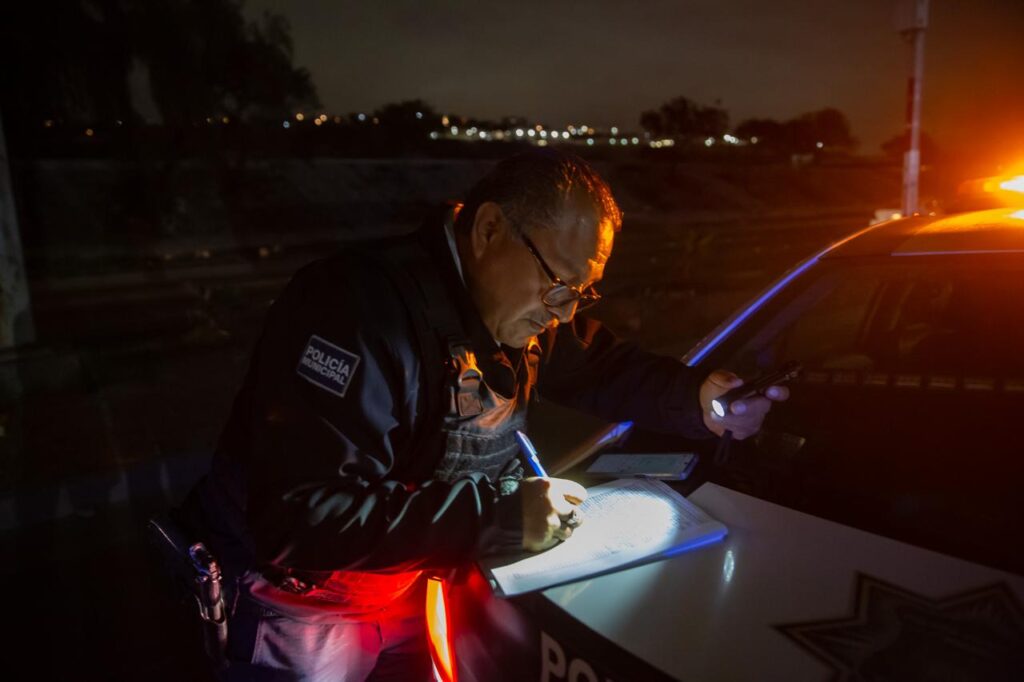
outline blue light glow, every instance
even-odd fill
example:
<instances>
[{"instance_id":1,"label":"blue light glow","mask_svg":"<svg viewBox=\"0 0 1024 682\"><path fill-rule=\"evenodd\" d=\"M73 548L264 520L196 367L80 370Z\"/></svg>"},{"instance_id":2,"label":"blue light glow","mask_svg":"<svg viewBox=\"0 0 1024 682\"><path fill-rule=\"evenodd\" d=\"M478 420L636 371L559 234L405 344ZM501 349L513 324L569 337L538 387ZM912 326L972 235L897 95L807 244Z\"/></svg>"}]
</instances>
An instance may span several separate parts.
<instances>
[{"instance_id":1,"label":"blue light glow","mask_svg":"<svg viewBox=\"0 0 1024 682\"><path fill-rule=\"evenodd\" d=\"M794 279L818 262L823 256L854 239L885 224L880 223L861 230L827 247L797 266L786 274L772 285L749 305L734 316L716 330L712 332L713 336L710 340L703 340L695 346L697 352L691 351L692 357L688 356L684 360L688 366L694 366L698 364L741 324Z\"/></svg>"},{"instance_id":2,"label":"blue light glow","mask_svg":"<svg viewBox=\"0 0 1024 682\"><path fill-rule=\"evenodd\" d=\"M821 253L806 261L791 271L762 294L752 303L738 314L694 355L686 364L695 366L721 343L732 331L746 320L790 282L819 261Z\"/></svg>"},{"instance_id":3,"label":"blue light glow","mask_svg":"<svg viewBox=\"0 0 1024 682\"><path fill-rule=\"evenodd\" d=\"M709 536L701 538L700 540L689 544L685 544L675 548L665 554L664 557L672 557L691 550L719 542L728 534L724 530L719 533Z\"/></svg>"},{"instance_id":4,"label":"blue light glow","mask_svg":"<svg viewBox=\"0 0 1024 682\"><path fill-rule=\"evenodd\" d=\"M604 446L618 440L630 431L633 427L634 423L631 421L625 421L617 424L610 428L600 439L596 445L603 447Z\"/></svg>"}]
</instances>

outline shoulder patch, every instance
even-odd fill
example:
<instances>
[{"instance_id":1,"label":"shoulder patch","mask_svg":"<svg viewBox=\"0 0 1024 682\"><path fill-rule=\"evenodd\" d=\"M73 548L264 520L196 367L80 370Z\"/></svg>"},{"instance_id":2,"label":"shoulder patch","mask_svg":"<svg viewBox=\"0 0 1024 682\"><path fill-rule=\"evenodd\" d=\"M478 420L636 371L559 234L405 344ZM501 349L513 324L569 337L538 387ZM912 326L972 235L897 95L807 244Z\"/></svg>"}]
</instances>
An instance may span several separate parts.
<instances>
[{"instance_id":1,"label":"shoulder patch","mask_svg":"<svg viewBox=\"0 0 1024 682\"><path fill-rule=\"evenodd\" d=\"M360 357L333 344L316 335L312 335L305 348L296 371L298 375L313 384L340 397L344 396L360 361Z\"/></svg>"}]
</instances>

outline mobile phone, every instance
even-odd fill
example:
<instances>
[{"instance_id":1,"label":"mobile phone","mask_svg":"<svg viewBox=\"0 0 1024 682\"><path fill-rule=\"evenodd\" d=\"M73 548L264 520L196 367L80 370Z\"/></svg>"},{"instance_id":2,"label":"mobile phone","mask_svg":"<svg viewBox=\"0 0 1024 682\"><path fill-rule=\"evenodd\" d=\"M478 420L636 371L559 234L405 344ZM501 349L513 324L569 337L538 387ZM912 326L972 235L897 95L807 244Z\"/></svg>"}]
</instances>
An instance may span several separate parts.
<instances>
[{"instance_id":1,"label":"mobile phone","mask_svg":"<svg viewBox=\"0 0 1024 682\"><path fill-rule=\"evenodd\" d=\"M690 473L700 458L694 453L627 454L604 454L597 458L586 471L587 474L599 477L617 478L630 477L646 477L670 480L684 480Z\"/></svg>"}]
</instances>

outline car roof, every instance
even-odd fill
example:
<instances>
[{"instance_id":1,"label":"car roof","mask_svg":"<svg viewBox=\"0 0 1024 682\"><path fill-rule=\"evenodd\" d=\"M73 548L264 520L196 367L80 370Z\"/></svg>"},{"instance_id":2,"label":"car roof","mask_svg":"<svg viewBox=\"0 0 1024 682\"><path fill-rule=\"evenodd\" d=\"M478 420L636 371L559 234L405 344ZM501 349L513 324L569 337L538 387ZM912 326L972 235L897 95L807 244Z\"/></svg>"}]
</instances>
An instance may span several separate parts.
<instances>
[{"instance_id":1,"label":"car roof","mask_svg":"<svg viewBox=\"0 0 1024 682\"><path fill-rule=\"evenodd\" d=\"M1024 253L1024 208L1000 208L939 217L929 216L917 216L885 222L867 229L833 245L822 258L886 256L918 256L972 254L1001 254Z\"/></svg>"}]
</instances>

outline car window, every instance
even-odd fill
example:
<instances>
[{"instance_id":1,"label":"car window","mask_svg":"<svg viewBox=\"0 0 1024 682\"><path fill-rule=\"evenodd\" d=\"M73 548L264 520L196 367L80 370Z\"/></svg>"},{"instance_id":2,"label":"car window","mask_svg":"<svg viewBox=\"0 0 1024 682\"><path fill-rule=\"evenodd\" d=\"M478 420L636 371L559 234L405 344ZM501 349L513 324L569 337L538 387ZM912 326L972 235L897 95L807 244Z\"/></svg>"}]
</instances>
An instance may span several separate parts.
<instances>
[{"instance_id":1,"label":"car window","mask_svg":"<svg viewBox=\"0 0 1024 682\"><path fill-rule=\"evenodd\" d=\"M736 337L745 341L727 356L732 366L746 374L765 371L785 359L798 359L809 369L835 371L918 372L928 374L990 375L1015 380L1024 372L1024 273L1014 269L920 265L915 267L851 266L831 268L781 306L776 306L759 327L743 331Z\"/></svg>"},{"instance_id":2,"label":"car window","mask_svg":"<svg viewBox=\"0 0 1024 682\"><path fill-rule=\"evenodd\" d=\"M733 487L875 532L979 561L1024 571L1024 549L1006 539L1018 535L1024 508L1018 485L1024 474L1024 446L1015 426L1024 414L1024 267L1010 260L905 258L876 261L832 261L811 270L739 328L702 363L751 377L794 359L806 368L792 387L791 401L772 410L758 439L734 444L729 466L722 473Z\"/></svg>"}]
</instances>

